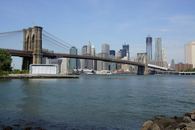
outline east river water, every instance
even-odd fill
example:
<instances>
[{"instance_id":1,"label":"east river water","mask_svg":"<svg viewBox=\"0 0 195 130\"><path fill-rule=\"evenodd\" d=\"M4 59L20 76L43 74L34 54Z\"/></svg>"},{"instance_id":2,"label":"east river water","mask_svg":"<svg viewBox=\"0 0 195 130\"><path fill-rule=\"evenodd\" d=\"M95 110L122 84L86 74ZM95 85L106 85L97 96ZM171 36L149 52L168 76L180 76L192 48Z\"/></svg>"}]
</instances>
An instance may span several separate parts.
<instances>
[{"instance_id":1,"label":"east river water","mask_svg":"<svg viewBox=\"0 0 195 130\"><path fill-rule=\"evenodd\" d=\"M179 116L186 112L195 109L195 76L185 76L159 75L145 76L125 75L97 76L82 76L78 79L45 79L13 80L0 80L0 125L14 125L39 126L47 129L86 130L139 130L145 120L150 119L157 115L175 116L175 115Z\"/></svg>"}]
</instances>

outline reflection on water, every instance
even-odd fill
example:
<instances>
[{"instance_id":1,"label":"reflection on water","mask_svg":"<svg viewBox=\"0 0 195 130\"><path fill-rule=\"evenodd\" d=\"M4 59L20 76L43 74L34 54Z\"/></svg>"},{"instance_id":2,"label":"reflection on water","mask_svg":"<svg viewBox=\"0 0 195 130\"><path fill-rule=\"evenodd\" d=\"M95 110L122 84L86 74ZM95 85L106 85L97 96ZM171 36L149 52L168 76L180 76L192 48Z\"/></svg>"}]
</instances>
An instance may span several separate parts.
<instances>
[{"instance_id":1,"label":"reflection on water","mask_svg":"<svg viewBox=\"0 0 195 130\"><path fill-rule=\"evenodd\" d=\"M194 109L195 101L194 76L148 76L120 75L122 76L114 75L108 76L83 76L79 79L41 79L19 80L0 80L0 122L13 124L14 123L27 122L36 125L42 126L49 129L71 129L75 128L84 130L91 129L139 129L142 123L146 120L156 115L165 115L172 116L178 114L180 115L187 111Z\"/></svg>"}]
</instances>

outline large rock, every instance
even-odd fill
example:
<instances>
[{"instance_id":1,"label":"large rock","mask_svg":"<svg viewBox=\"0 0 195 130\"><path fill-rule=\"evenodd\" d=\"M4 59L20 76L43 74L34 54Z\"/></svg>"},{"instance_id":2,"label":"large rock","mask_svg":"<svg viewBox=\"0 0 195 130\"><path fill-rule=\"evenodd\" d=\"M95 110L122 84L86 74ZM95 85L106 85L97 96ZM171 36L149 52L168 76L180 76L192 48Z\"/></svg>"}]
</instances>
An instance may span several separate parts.
<instances>
[{"instance_id":1,"label":"large rock","mask_svg":"<svg viewBox=\"0 0 195 130\"><path fill-rule=\"evenodd\" d=\"M147 130L151 129L152 125L153 125L153 121L149 120L145 122L144 123L141 130Z\"/></svg>"},{"instance_id":2,"label":"large rock","mask_svg":"<svg viewBox=\"0 0 195 130\"><path fill-rule=\"evenodd\" d=\"M154 117L154 119L147 121L144 123L141 130L195 130L195 111L191 111L193 112L185 113L186 114L182 117L175 117L177 116L170 118L168 118L164 116L158 116Z\"/></svg>"}]
</instances>

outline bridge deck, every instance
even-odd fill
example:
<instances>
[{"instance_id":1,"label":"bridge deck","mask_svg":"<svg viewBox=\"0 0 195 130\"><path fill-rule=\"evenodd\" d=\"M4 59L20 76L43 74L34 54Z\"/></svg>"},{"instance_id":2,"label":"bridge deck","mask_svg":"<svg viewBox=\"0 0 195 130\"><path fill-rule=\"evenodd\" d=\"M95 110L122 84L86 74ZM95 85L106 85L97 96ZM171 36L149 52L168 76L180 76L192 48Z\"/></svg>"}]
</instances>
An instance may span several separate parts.
<instances>
[{"instance_id":1,"label":"bridge deck","mask_svg":"<svg viewBox=\"0 0 195 130\"><path fill-rule=\"evenodd\" d=\"M77 55L68 54L62 53L57 53L43 52L43 57L54 58L71 58L82 59L97 60L101 61L110 62L122 64L126 64L138 66L145 67L145 64L137 62L124 60L113 59L109 58L104 58L93 56ZM6 49L0 48L3 50L5 50L11 54L11 56L27 57L32 57L33 55L34 54L30 51L17 50L13 49Z\"/></svg>"}]
</instances>

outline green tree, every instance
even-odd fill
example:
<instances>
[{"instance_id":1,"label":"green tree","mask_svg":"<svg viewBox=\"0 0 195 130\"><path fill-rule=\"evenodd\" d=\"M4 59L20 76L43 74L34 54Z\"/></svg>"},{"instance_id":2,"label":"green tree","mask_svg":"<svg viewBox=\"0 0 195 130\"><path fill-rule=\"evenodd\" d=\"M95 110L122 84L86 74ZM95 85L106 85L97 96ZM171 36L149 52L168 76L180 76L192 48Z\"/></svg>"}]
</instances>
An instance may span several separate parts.
<instances>
[{"instance_id":1,"label":"green tree","mask_svg":"<svg viewBox=\"0 0 195 130\"><path fill-rule=\"evenodd\" d=\"M12 70L11 66L11 62L12 62L11 56L7 51L0 49L0 71L11 71Z\"/></svg>"}]
</instances>

